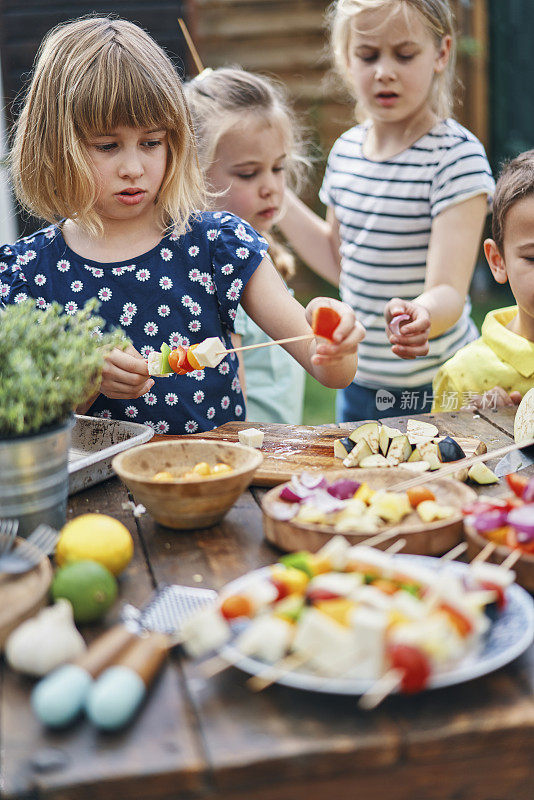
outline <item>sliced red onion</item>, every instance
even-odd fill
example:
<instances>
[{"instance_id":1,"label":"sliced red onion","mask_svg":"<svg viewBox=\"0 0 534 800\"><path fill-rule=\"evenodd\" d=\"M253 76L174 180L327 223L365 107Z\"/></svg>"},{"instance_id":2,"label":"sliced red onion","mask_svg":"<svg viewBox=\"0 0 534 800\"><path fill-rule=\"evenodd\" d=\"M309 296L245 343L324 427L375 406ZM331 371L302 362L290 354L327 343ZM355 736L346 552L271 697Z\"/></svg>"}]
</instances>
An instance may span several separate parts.
<instances>
[{"instance_id":1,"label":"sliced red onion","mask_svg":"<svg viewBox=\"0 0 534 800\"><path fill-rule=\"evenodd\" d=\"M509 521L509 516L506 509L494 509L473 515L469 517L469 521L477 531L484 533L503 526Z\"/></svg>"},{"instance_id":2,"label":"sliced red onion","mask_svg":"<svg viewBox=\"0 0 534 800\"><path fill-rule=\"evenodd\" d=\"M345 500L351 498L360 486L360 482L351 479L341 478L332 483L327 489L328 493L339 500Z\"/></svg>"},{"instance_id":3,"label":"sliced red onion","mask_svg":"<svg viewBox=\"0 0 534 800\"><path fill-rule=\"evenodd\" d=\"M477 500L462 508L462 513L470 517L495 511L507 511L510 506L504 505L501 509L501 504Z\"/></svg>"},{"instance_id":4,"label":"sliced red onion","mask_svg":"<svg viewBox=\"0 0 534 800\"><path fill-rule=\"evenodd\" d=\"M528 482L524 490L522 495L522 499L526 503L532 503L534 500L534 477L531 477Z\"/></svg>"},{"instance_id":5,"label":"sliced red onion","mask_svg":"<svg viewBox=\"0 0 534 800\"><path fill-rule=\"evenodd\" d=\"M534 504L529 504L511 510L508 514L508 524L512 525L518 533L518 541L519 539L519 533L524 534L530 538L521 541L529 541L534 538Z\"/></svg>"},{"instance_id":6,"label":"sliced red onion","mask_svg":"<svg viewBox=\"0 0 534 800\"><path fill-rule=\"evenodd\" d=\"M298 481L309 490L322 489L327 487L328 483L324 476L321 472L317 472L303 471L297 479L294 475L292 481Z\"/></svg>"},{"instance_id":7,"label":"sliced red onion","mask_svg":"<svg viewBox=\"0 0 534 800\"><path fill-rule=\"evenodd\" d=\"M284 485L279 494L280 500L286 501L290 503L301 503L310 496L310 490L303 491L295 486L289 485Z\"/></svg>"},{"instance_id":8,"label":"sliced red onion","mask_svg":"<svg viewBox=\"0 0 534 800\"><path fill-rule=\"evenodd\" d=\"M409 314L398 314L393 317L389 324L389 328L395 336L400 336L400 325L411 318Z\"/></svg>"},{"instance_id":9,"label":"sliced red onion","mask_svg":"<svg viewBox=\"0 0 534 800\"><path fill-rule=\"evenodd\" d=\"M345 501L337 499L326 491L322 490L317 490L309 500L316 509L326 514L333 513L342 509L345 507Z\"/></svg>"},{"instance_id":10,"label":"sliced red onion","mask_svg":"<svg viewBox=\"0 0 534 800\"><path fill-rule=\"evenodd\" d=\"M296 514L299 507L299 503L274 502L271 506L269 512L271 516L280 521L287 521L293 518Z\"/></svg>"}]
</instances>

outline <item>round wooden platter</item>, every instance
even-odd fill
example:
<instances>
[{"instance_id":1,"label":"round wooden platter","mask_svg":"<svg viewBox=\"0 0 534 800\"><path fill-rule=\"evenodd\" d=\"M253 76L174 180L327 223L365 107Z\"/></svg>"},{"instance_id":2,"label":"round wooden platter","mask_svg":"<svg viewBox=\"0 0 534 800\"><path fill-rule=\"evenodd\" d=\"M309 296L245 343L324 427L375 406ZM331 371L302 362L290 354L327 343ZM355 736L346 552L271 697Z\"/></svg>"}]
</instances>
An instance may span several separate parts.
<instances>
[{"instance_id":1,"label":"round wooden platter","mask_svg":"<svg viewBox=\"0 0 534 800\"><path fill-rule=\"evenodd\" d=\"M534 554L523 553L512 567L516 574L516 582L531 593L534 593ZM488 540L474 529L466 522L464 527L466 540L468 544L468 557L470 561L488 544ZM502 545L497 545L494 551L490 554L486 560L496 564L500 564L510 555L511 551L509 547Z\"/></svg>"},{"instance_id":2,"label":"round wooden platter","mask_svg":"<svg viewBox=\"0 0 534 800\"><path fill-rule=\"evenodd\" d=\"M377 531L351 533L343 530L342 534L352 544L357 544L381 531L395 528L396 533L377 547L385 549L398 539L405 538L406 544L400 552L431 556L443 554L459 543L463 535L463 517L461 508L476 499L477 495L473 489L454 479L444 477L435 479L428 483L428 487L434 494L438 503L455 507L458 511L452 517L430 523L423 522L414 510L398 524L386 524ZM338 533L333 526L300 523L278 519L272 509L280 502L279 497L283 484L268 491L262 500L264 534L268 541L284 551L308 550L315 553L333 536ZM354 479L368 484L371 489L378 490L395 491L395 485L414 477L413 472L396 467L388 469L358 469L354 474ZM339 478L347 478L347 469L328 473L327 478L330 483Z\"/></svg>"},{"instance_id":3,"label":"round wooden platter","mask_svg":"<svg viewBox=\"0 0 534 800\"><path fill-rule=\"evenodd\" d=\"M10 632L22 622L36 613L40 608L46 604L49 587L52 581L53 571L48 557L44 556L37 566L25 573L17 575L0 574L0 650L2 649Z\"/></svg>"}]
</instances>

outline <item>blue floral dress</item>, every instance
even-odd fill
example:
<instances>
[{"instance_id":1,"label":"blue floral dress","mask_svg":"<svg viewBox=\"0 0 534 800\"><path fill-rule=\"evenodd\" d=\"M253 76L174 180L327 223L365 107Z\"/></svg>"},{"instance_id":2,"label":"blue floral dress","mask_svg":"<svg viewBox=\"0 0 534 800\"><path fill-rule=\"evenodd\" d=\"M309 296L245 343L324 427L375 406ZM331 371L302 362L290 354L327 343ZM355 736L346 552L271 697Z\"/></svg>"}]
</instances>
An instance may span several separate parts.
<instances>
[{"instance_id":1,"label":"blue floral dress","mask_svg":"<svg viewBox=\"0 0 534 800\"><path fill-rule=\"evenodd\" d=\"M28 297L34 298L38 307L44 308L53 301L60 302L67 314L75 314L90 298L97 297L101 303L99 313L106 321L105 329L119 325L144 357L165 342L171 347L188 346L214 336L222 338L228 348L232 347L230 336L243 288L267 252L267 242L246 223L228 212L204 213L191 220L191 230L182 236L168 235L153 249L132 261L102 263L82 258L68 247L58 226L53 225L12 245L0 247L0 296L4 303L16 303ZM211 429L231 420L245 419L245 403L237 375L238 361L231 353L216 368L194 371L186 375L158 378L150 391L138 399L118 400L99 395L87 413L94 416L134 421L150 425L157 433L187 434Z\"/></svg>"}]
</instances>

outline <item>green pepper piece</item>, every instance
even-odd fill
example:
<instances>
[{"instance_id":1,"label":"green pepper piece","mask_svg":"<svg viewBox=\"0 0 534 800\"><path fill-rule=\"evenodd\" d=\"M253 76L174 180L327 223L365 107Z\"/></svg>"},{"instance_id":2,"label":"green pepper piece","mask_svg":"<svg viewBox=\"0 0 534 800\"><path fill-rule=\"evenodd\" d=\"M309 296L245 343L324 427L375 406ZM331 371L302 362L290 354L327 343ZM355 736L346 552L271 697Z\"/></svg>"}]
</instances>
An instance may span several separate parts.
<instances>
[{"instance_id":1,"label":"green pepper piece","mask_svg":"<svg viewBox=\"0 0 534 800\"><path fill-rule=\"evenodd\" d=\"M298 551L300 552L291 553L281 558L280 560L287 568L292 567L301 570L311 578L315 575L314 574L310 559L311 554L307 551Z\"/></svg>"}]
</instances>

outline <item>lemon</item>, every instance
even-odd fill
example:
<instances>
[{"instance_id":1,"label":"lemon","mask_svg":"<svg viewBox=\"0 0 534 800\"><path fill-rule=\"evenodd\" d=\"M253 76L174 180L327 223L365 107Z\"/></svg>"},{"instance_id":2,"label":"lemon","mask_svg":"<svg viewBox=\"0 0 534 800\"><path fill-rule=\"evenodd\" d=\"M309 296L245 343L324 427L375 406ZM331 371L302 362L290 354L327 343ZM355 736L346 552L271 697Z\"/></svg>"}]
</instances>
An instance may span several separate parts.
<instances>
[{"instance_id":1,"label":"lemon","mask_svg":"<svg viewBox=\"0 0 534 800\"><path fill-rule=\"evenodd\" d=\"M109 569L115 575L120 574L130 562L133 554L133 540L127 528L119 521L107 515L94 513L87 513L70 520L62 529L56 548L56 561L59 566L72 562L89 559L99 562Z\"/></svg>"},{"instance_id":2,"label":"lemon","mask_svg":"<svg viewBox=\"0 0 534 800\"><path fill-rule=\"evenodd\" d=\"M91 622L100 619L111 606L116 599L118 591L117 582L113 574L99 562L88 560L82 560L60 567L56 572L51 587L52 599L66 598L72 604L75 621L80 623Z\"/></svg>"}]
</instances>

